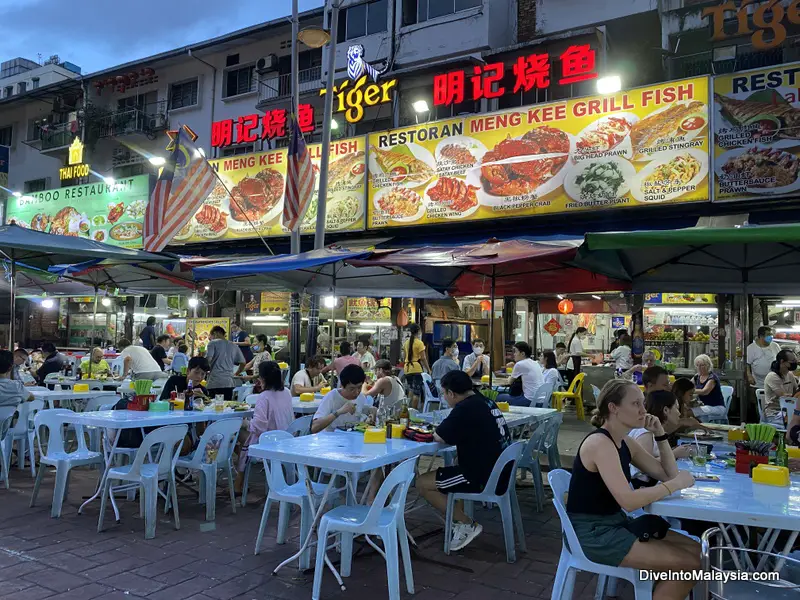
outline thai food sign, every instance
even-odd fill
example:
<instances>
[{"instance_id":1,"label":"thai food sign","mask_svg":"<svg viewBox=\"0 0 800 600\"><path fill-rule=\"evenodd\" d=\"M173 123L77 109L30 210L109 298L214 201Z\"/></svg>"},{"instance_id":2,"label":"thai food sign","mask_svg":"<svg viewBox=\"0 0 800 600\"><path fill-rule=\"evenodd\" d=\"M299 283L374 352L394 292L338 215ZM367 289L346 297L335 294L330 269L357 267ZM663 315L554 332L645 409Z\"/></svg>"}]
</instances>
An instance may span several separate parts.
<instances>
[{"instance_id":1,"label":"thai food sign","mask_svg":"<svg viewBox=\"0 0 800 600\"><path fill-rule=\"evenodd\" d=\"M782 197L796 194L800 186L800 84L800 63L714 77L714 136L715 200L719 201Z\"/></svg>"},{"instance_id":2,"label":"thai food sign","mask_svg":"<svg viewBox=\"0 0 800 600\"><path fill-rule=\"evenodd\" d=\"M287 150L284 148L265 152L231 157L209 161L218 172L221 179L200 209L175 237L173 242L180 243L249 238L288 235L288 230L281 225L287 170ZM326 208L326 230L330 232L364 230L365 163L365 137L331 141L328 193ZM301 225L301 233L314 233L317 213L317 189ZM318 170L321 157L321 144L308 144L316 174L315 181L318 187Z\"/></svg>"},{"instance_id":3,"label":"thai food sign","mask_svg":"<svg viewBox=\"0 0 800 600\"><path fill-rule=\"evenodd\" d=\"M369 135L368 227L377 228L471 220L479 220L613 208L709 201L709 79L702 77L636 89L612 95L581 98L494 113L440 121Z\"/></svg>"}]
</instances>

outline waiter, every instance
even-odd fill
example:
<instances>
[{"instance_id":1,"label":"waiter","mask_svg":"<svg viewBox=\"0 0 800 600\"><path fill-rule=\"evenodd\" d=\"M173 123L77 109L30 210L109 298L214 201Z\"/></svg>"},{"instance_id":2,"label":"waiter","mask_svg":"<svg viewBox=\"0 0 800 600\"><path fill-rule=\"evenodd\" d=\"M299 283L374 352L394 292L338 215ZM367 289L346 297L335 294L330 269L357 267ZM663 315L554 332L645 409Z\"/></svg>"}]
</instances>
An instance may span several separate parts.
<instances>
[{"instance_id":1,"label":"waiter","mask_svg":"<svg viewBox=\"0 0 800 600\"><path fill-rule=\"evenodd\" d=\"M246 362L249 363L253 358L253 354L251 348L250 335L240 328L237 322L232 322L230 333L230 341L234 343L241 351Z\"/></svg>"},{"instance_id":2,"label":"waiter","mask_svg":"<svg viewBox=\"0 0 800 600\"><path fill-rule=\"evenodd\" d=\"M771 370L771 366L781 348L777 343L773 341L773 337L771 328L766 326L761 326L757 331L757 337L747 348L746 352L747 370L747 374L749 383L760 389L764 388L764 380L766 376Z\"/></svg>"}]
</instances>

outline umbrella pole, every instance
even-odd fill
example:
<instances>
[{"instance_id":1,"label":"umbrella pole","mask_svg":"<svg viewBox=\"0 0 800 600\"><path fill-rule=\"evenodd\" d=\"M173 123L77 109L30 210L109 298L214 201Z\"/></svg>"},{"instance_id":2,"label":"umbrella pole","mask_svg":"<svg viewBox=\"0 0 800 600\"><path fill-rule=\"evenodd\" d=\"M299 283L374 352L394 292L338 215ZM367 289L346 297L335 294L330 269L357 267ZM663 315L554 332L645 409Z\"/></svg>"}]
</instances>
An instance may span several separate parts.
<instances>
[{"instance_id":1,"label":"umbrella pole","mask_svg":"<svg viewBox=\"0 0 800 600\"><path fill-rule=\"evenodd\" d=\"M15 287L16 279L16 267L13 249L11 255L11 264L10 293L10 317L9 340L9 348L13 353L14 347L14 336L15 314L15 297L16 291Z\"/></svg>"},{"instance_id":2,"label":"umbrella pole","mask_svg":"<svg viewBox=\"0 0 800 600\"><path fill-rule=\"evenodd\" d=\"M492 359L491 354L494 347L494 318L496 283L496 276L495 271L496 267L492 265L490 305L491 304L489 317L490 321L489 325L490 329L490 363ZM489 387L491 390L493 375L493 371L490 366L489 373ZM494 367L497 368L497 362Z\"/></svg>"},{"instance_id":3,"label":"umbrella pole","mask_svg":"<svg viewBox=\"0 0 800 600\"><path fill-rule=\"evenodd\" d=\"M95 334L97 330L96 326L97 316L98 294L98 288L95 287L94 303L93 308L93 315L89 348L87 365L88 363L88 379L91 379L92 365L92 356L94 345Z\"/></svg>"}]
</instances>

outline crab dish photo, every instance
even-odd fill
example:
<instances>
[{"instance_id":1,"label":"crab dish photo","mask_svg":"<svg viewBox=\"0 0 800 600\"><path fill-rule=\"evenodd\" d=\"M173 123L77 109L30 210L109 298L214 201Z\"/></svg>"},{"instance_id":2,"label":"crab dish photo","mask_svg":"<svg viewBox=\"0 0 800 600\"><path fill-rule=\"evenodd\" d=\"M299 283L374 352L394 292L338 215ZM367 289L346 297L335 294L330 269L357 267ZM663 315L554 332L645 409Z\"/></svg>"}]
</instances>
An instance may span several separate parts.
<instances>
[{"instance_id":1,"label":"crab dish photo","mask_svg":"<svg viewBox=\"0 0 800 600\"><path fill-rule=\"evenodd\" d=\"M570 140L566 133L554 128L543 126L528 132L518 139L508 138L500 142L491 150L484 155L481 170L481 180L487 193L499 196L514 196L532 192L552 178L563 168L567 161L570 148ZM564 156L537 158L537 155L550 155L552 154L564 154ZM530 160L517 160L521 157L530 157Z\"/></svg>"},{"instance_id":2,"label":"crab dish photo","mask_svg":"<svg viewBox=\"0 0 800 600\"><path fill-rule=\"evenodd\" d=\"M232 218L237 221L257 220L262 218L273 209L281 199L283 193L284 183L282 175L274 169L265 168L253 177L245 177L230 191L233 200L230 204Z\"/></svg>"}]
</instances>

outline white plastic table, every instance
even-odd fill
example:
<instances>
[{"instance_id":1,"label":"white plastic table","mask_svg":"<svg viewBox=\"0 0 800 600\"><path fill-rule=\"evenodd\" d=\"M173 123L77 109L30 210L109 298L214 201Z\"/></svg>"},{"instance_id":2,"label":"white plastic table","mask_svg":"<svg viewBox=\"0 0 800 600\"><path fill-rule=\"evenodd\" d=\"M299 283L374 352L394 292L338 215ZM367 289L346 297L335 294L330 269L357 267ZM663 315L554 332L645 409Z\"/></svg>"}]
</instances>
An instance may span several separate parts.
<instances>
[{"instance_id":1,"label":"white plastic table","mask_svg":"<svg viewBox=\"0 0 800 600\"><path fill-rule=\"evenodd\" d=\"M292 407L294 413L303 414L315 414L322 401L322 394L315 394L315 400L307 402L300 401L300 397L292 397ZM258 395L250 394L246 396L245 401L253 405L257 396Z\"/></svg>"},{"instance_id":2,"label":"white plastic table","mask_svg":"<svg viewBox=\"0 0 800 600\"><path fill-rule=\"evenodd\" d=\"M70 390L63 390L62 391L33 389L31 392L37 400L43 400L49 408L53 408L53 401L87 400L99 397L108 398L109 403L115 402L118 397L117 392L112 391L90 390L82 392L77 392Z\"/></svg>"},{"instance_id":3,"label":"white plastic table","mask_svg":"<svg viewBox=\"0 0 800 600\"><path fill-rule=\"evenodd\" d=\"M105 380L93 379L83 379L79 380L71 378L62 378L57 375L50 374L45 379L45 385L60 385L64 388L71 388L76 384L83 383L92 385L93 384L98 384L104 387L109 387L118 388L122 382L111 378Z\"/></svg>"},{"instance_id":4,"label":"white plastic table","mask_svg":"<svg viewBox=\"0 0 800 600\"><path fill-rule=\"evenodd\" d=\"M363 434L354 432L321 432L317 434L250 446L248 452L251 457L297 464L305 470L305 480L314 517L308 531L301 533L302 544L299 551L276 567L273 574L299 557L301 570L310 567L310 554L309 547L313 533L320 519L336 477L341 476L347 479L346 474L359 474L425 454L432 453L445 446L436 442L422 443L400 438L390 439L381 444L365 444ZM315 508L307 467L326 469L332 473L318 508ZM342 581L337 571L326 557L326 562L344 590Z\"/></svg>"},{"instance_id":5,"label":"white plastic table","mask_svg":"<svg viewBox=\"0 0 800 600\"><path fill-rule=\"evenodd\" d=\"M732 467L724 470L707 468L707 473L719 476L720 482L696 482L694 486L675 493L644 508L647 512L665 517L692 519L718 523L727 543L733 545L729 533L730 528L739 547L745 547L737 529L724 526L729 525L758 527L767 529L759 547L760 550L771 550L782 530L791 532L783 551L788 556L800 530L800 503L796 502L800 494L800 476L792 475L789 487L779 487L754 483L748 475L736 473ZM679 460L678 467L696 473L701 471L689 461ZM745 554L745 561L750 559Z\"/></svg>"},{"instance_id":6,"label":"white plastic table","mask_svg":"<svg viewBox=\"0 0 800 600\"><path fill-rule=\"evenodd\" d=\"M223 419L253 417L253 411L234 411L229 409L222 412L217 412L212 408L202 411L188 411L178 410L165 412L149 411L112 410L78 413L64 416L65 422L78 426L91 427L98 427L106 432L106 441L113 436L111 443L102 444L104 454L105 468L99 482L96 492L79 507L78 512L80 514L85 506L98 498L103 488L109 470L113 463L113 459L120 435L109 436L110 432L122 429L140 429L172 425L214 421ZM111 501L116 520L119 521L119 513L112 494Z\"/></svg>"},{"instance_id":7,"label":"white plastic table","mask_svg":"<svg viewBox=\"0 0 800 600\"><path fill-rule=\"evenodd\" d=\"M539 422L547 419L559 412L555 409L532 407L521 407L511 406L508 412L502 413L510 430L526 425ZM417 416L427 422L432 422L436 415L442 420L448 416L452 409L448 409L425 413L421 413Z\"/></svg>"}]
</instances>

